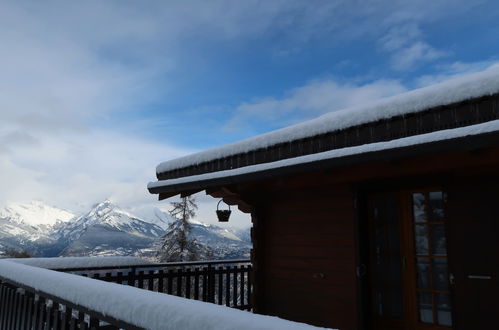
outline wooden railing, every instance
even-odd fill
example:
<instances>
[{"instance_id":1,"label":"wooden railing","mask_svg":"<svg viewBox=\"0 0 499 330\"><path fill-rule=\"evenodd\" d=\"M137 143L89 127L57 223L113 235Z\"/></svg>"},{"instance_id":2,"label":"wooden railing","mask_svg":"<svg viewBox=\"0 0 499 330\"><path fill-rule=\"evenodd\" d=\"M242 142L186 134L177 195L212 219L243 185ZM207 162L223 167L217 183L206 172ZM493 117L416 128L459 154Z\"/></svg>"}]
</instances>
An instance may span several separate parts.
<instances>
[{"instance_id":1,"label":"wooden railing","mask_svg":"<svg viewBox=\"0 0 499 330\"><path fill-rule=\"evenodd\" d=\"M165 293L191 299L214 303L243 310L251 310L251 275L252 267L249 260L228 260L170 263L146 265L132 265L113 267L74 268L58 269L52 269L80 275L109 282L127 285L158 292Z\"/></svg>"},{"instance_id":2,"label":"wooden railing","mask_svg":"<svg viewBox=\"0 0 499 330\"><path fill-rule=\"evenodd\" d=\"M105 315L97 311L91 310L73 303L27 286L16 283L6 278L0 277L0 329L4 330L43 329L137 329L141 328Z\"/></svg>"}]
</instances>

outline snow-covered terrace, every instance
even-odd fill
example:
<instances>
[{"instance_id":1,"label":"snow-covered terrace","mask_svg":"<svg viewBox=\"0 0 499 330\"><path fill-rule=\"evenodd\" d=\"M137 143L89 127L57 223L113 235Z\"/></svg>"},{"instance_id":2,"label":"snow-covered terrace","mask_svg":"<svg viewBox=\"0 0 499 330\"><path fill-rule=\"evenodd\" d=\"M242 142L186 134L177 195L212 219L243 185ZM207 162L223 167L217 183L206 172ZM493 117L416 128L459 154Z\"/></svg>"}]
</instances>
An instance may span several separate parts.
<instances>
[{"instance_id":1,"label":"snow-covered terrace","mask_svg":"<svg viewBox=\"0 0 499 330\"><path fill-rule=\"evenodd\" d=\"M274 317L259 315L227 307L145 290L131 286L105 282L77 275L55 271L46 268L72 268L76 266L95 267L122 267L128 264L145 264L141 260L126 258L75 258L9 259L0 260L0 325L1 329L29 328L28 324L36 322L34 328L56 328L80 324L80 328L105 328L146 329L318 329L306 324L288 321Z\"/></svg>"}]
</instances>

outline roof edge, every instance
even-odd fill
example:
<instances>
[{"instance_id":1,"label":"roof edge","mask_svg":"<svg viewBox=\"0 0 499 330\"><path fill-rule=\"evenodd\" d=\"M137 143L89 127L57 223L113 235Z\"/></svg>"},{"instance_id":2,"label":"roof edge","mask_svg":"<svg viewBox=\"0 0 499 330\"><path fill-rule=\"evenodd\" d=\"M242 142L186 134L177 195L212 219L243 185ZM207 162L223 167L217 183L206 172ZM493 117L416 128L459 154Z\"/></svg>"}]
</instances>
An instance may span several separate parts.
<instances>
[{"instance_id":1,"label":"roof edge","mask_svg":"<svg viewBox=\"0 0 499 330\"><path fill-rule=\"evenodd\" d=\"M254 180L263 180L319 170L338 168L372 162L400 160L419 156L446 152L469 151L496 146L499 139L499 120L494 121L495 130L471 135L461 136L415 144L411 144L390 148L382 148L376 150L336 157L326 158L269 168L262 166L254 165L262 168L251 172L237 173L238 169L168 180L152 182L148 185L148 189L151 194L172 193L179 194L190 191L199 191L216 187L242 183ZM383 144L393 143L398 141L391 141ZM426 134L430 135L438 132Z\"/></svg>"}]
</instances>

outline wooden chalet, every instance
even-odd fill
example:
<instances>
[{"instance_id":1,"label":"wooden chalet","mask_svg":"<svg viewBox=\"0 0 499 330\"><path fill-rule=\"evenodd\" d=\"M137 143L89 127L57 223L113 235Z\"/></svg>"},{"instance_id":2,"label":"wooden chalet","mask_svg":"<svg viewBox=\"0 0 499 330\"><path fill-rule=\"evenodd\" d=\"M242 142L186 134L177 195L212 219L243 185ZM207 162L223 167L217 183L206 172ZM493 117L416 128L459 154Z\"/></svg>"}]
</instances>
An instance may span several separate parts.
<instances>
[{"instance_id":1,"label":"wooden chalet","mask_svg":"<svg viewBox=\"0 0 499 330\"><path fill-rule=\"evenodd\" d=\"M148 190L163 199L179 194L185 196L202 190L252 215L253 308L255 312L326 327L345 329L491 329L499 327L499 70L493 67L483 72L414 91L362 107L332 113L311 121L222 147L160 164L157 168L158 181L149 184Z\"/></svg>"}]
</instances>

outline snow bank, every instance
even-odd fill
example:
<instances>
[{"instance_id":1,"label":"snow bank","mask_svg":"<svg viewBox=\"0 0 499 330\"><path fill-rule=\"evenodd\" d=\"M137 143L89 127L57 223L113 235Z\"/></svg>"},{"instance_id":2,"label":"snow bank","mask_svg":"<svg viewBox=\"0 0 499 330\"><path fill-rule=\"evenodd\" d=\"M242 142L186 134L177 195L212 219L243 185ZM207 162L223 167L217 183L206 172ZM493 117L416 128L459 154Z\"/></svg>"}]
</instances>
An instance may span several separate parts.
<instances>
[{"instance_id":1,"label":"snow bank","mask_svg":"<svg viewBox=\"0 0 499 330\"><path fill-rule=\"evenodd\" d=\"M320 153L313 154L267 163L249 166L228 170L166 180L151 182L148 184L148 188L153 188L200 181L220 178L259 172L267 170L331 159L371 152L411 146L421 144L486 133L499 131L499 120L458 128L438 131L399 139L394 140L332 150Z\"/></svg>"},{"instance_id":2,"label":"snow bank","mask_svg":"<svg viewBox=\"0 0 499 330\"><path fill-rule=\"evenodd\" d=\"M343 129L400 115L422 111L432 107L454 103L473 98L499 93L499 65L495 65L484 71L460 77L431 86L415 90L365 105L329 113L315 119L299 124L281 129L228 145L161 163L156 167L156 172L159 173L198 164L212 160L271 146L276 144Z\"/></svg>"},{"instance_id":3,"label":"snow bank","mask_svg":"<svg viewBox=\"0 0 499 330\"><path fill-rule=\"evenodd\" d=\"M50 269L63 269L72 268L95 267L110 267L134 265L147 265L152 263L141 258L131 257L109 256L100 256L98 257L69 257L47 258L26 258L4 259L6 260L26 265Z\"/></svg>"},{"instance_id":4,"label":"snow bank","mask_svg":"<svg viewBox=\"0 0 499 330\"><path fill-rule=\"evenodd\" d=\"M149 291L113 283L95 280L79 276L21 264L10 260L0 260L0 276L7 278L88 308L146 329L188 329L205 330L260 329L287 329L291 330L306 329L319 329L309 325L288 321L274 317L258 315L226 307Z\"/></svg>"}]
</instances>

